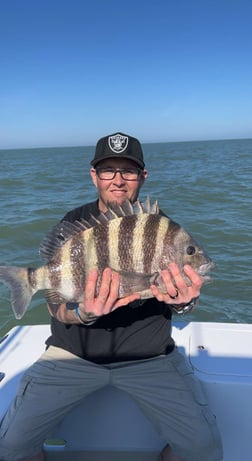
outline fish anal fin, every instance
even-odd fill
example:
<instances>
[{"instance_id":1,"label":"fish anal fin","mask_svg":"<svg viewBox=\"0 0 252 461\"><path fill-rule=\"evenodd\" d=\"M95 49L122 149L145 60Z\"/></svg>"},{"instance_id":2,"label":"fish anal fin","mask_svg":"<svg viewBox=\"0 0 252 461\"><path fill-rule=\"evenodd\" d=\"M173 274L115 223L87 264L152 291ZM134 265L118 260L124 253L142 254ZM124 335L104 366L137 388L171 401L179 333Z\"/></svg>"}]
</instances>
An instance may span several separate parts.
<instances>
[{"instance_id":1,"label":"fish anal fin","mask_svg":"<svg viewBox=\"0 0 252 461\"><path fill-rule=\"evenodd\" d=\"M45 293L45 297L48 303L57 304L62 304L66 302L66 300L57 292L51 289L46 289L44 295Z\"/></svg>"}]
</instances>

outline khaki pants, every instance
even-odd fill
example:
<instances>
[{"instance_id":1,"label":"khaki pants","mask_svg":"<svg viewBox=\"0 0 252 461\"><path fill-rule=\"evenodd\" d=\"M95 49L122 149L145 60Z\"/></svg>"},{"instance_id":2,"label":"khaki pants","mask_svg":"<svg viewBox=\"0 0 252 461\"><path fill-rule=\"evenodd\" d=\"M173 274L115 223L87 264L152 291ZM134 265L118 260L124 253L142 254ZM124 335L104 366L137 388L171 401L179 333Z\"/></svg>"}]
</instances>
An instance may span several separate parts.
<instances>
[{"instance_id":1,"label":"khaki pants","mask_svg":"<svg viewBox=\"0 0 252 461\"><path fill-rule=\"evenodd\" d=\"M33 455L40 452L44 440L50 436L57 425L71 409L91 393L108 384L117 387L132 396L139 406L161 435L171 446L175 453L187 461L220 461L222 457L221 443L215 419L209 409L199 381L195 378L191 368L182 355L175 349L170 355L145 360L115 363L107 365L98 365L84 360L62 349L51 346L25 373L20 383L18 393L2 421L0 428L0 459L7 461L16 461L23 457Z\"/></svg>"}]
</instances>

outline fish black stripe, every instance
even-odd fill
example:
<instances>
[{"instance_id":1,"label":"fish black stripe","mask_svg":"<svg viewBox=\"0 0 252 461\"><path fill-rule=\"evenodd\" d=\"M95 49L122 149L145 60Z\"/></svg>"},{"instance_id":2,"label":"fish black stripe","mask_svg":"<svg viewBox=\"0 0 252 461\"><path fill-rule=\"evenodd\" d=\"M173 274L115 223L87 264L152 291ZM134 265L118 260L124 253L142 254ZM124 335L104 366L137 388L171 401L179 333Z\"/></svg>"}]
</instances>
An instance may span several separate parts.
<instances>
[{"instance_id":1,"label":"fish black stripe","mask_svg":"<svg viewBox=\"0 0 252 461\"><path fill-rule=\"evenodd\" d=\"M143 263L144 273L150 274L151 272L152 262L155 254L157 243L158 245L157 239L160 222L160 216L158 215L150 214L146 222L144 230L142 245Z\"/></svg>"},{"instance_id":2,"label":"fish black stripe","mask_svg":"<svg viewBox=\"0 0 252 461\"><path fill-rule=\"evenodd\" d=\"M61 266L62 254L62 249L59 249L61 250L57 251L54 257L53 261L49 262L47 266L47 273L50 284L50 287L54 289L60 288L61 284L61 270L57 269Z\"/></svg>"},{"instance_id":3,"label":"fish black stripe","mask_svg":"<svg viewBox=\"0 0 252 461\"><path fill-rule=\"evenodd\" d=\"M169 225L167 230L165 234L163 244L164 252L166 255L168 261L174 261L174 239L176 235L180 229L180 225L175 222L171 220L169 220ZM160 268L163 269L168 268L165 266Z\"/></svg>"},{"instance_id":4,"label":"fish black stripe","mask_svg":"<svg viewBox=\"0 0 252 461\"><path fill-rule=\"evenodd\" d=\"M128 216L121 219L119 230L118 239L118 253L119 265L121 270L129 271L133 271L133 263L134 241L134 231L137 224L138 218L137 214L136 215Z\"/></svg>"},{"instance_id":5,"label":"fish black stripe","mask_svg":"<svg viewBox=\"0 0 252 461\"><path fill-rule=\"evenodd\" d=\"M86 269L85 260L85 241L83 237L83 232L81 232L74 236L73 236L70 242L70 261L72 281L72 285L75 295L75 299L78 299L82 294L83 290L85 286Z\"/></svg>"},{"instance_id":6,"label":"fish black stripe","mask_svg":"<svg viewBox=\"0 0 252 461\"><path fill-rule=\"evenodd\" d=\"M97 260L97 266L99 273L103 271L105 268L109 266L109 222L107 223L101 224L94 227L92 231L93 231L93 238L95 243Z\"/></svg>"}]
</instances>

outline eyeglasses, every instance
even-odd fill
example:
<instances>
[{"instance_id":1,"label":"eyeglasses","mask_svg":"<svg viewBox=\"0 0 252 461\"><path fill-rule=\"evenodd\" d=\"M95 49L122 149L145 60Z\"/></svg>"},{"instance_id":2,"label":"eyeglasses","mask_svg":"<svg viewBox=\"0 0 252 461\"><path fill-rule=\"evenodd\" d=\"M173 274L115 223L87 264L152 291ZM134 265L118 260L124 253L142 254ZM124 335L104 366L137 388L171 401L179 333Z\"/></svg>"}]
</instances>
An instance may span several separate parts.
<instances>
[{"instance_id":1,"label":"eyeglasses","mask_svg":"<svg viewBox=\"0 0 252 461\"><path fill-rule=\"evenodd\" d=\"M140 175L142 170L138 168L125 168L121 169L111 168L96 168L96 173L99 179L104 180L110 180L114 179L117 173L121 173L120 174L122 178L123 179L127 181L133 181L137 180Z\"/></svg>"}]
</instances>

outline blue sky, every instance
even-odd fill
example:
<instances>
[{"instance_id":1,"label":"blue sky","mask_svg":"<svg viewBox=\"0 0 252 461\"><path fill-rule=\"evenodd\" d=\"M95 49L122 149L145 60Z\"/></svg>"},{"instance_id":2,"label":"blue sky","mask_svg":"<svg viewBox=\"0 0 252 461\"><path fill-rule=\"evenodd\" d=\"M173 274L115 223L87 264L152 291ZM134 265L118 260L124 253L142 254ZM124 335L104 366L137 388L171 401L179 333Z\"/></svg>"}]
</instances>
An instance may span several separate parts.
<instances>
[{"instance_id":1,"label":"blue sky","mask_svg":"<svg viewBox=\"0 0 252 461\"><path fill-rule=\"evenodd\" d=\"M252 0L0 0L0 148L94 145L99 137L119 130L136 136L143 142L246 138L252 138Z\"/></svg>"}]
</instances>

